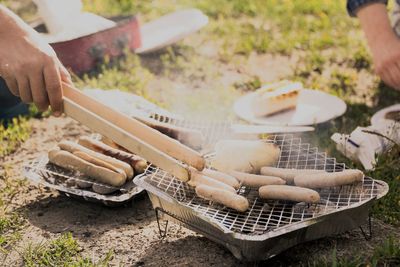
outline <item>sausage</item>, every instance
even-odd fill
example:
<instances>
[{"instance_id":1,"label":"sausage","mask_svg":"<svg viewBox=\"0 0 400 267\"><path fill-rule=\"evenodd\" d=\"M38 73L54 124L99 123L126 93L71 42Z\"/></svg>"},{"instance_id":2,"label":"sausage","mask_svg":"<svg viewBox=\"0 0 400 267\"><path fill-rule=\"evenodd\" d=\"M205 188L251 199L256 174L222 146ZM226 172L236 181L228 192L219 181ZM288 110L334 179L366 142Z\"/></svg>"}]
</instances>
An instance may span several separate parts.
<instances>
[{"instance_id":1,"label":"sausage","mask_svg":"<svg viewBox=\"0 0 400 267\"><path fill-rule=\"evenodd\" d=\"M260 198L266 199L279 200L287 200L300 202L313 203L318 203L320 199L319 193L313 190L306 188L294 186L282 185L267 185L259 188L259 194Z\"/></svg>"},{"instance_id":2,"label":"sausage","mask_svg":"<svg viewBox=\"0 0 400 267\"><path fill-rule=\"evenodd\" d=\"M351 169L347 169L340 172L335 172L311 174L301 174L297 175L294 179L294 183L299 186L310 188L321 188L339 186L344 185L351 184L362 181L364 176L363 171Z\"/></svg>"},{"instance_id":3,"label":"sausage","mask_svg":"<svg viewBox=\"0 0 400 267\"><path fill-rule=\"evenodd\" d=\"M245 212L249 208L249 204L248 200L244 197L228 191L223 190L218 188L214 188L207 185L200 185L196 187L196 193L199 197L216 202L236 210L240 212Z\"/></svg>"},{"instance_id":4,"label":"sausage","mask_svg":"<svg viewBox=\"0 0 400 267\"><path fill-rule=\"evenodd\" d=\"M297 175L301 173L302 174L309 174L322 173L326 171L322 170L304 169L287 169L283 168L271 167L266 166L261 168L260 173L263 175L279 177L285 180L287 184L293 184L294 178Z\"/></svg>"},{"instance_id":5,"label":"sausage","mask_svg":"<svg viewBox=\"0 0 400 267\"><path fill-rule=\"evenodd\" d=\"M78 188L85 189L92 187L93 181L89 176L89 178L82 175L83 176L77 177L79 178L74 179L74 182Z\"/></svg>"},{"instance_id":6,"label":"sausage","mask_svg":"<svg viewBox=\"0 0 400 267\"><path fill-rule=\"evenodd\" d=\"M142 173L146 170L147 166L147 162L141 157L124 151L110 146L100 141L95 140L88 137L81 137L77 143L87 148L102 154L115 158L124 162L128 164L133 168L136 175Z\"/></svg>"},{"instance_id":7,"label":"sausage","mask_svg":"<svg viewBox=\"0 0 400 267\"><path fill-rule=\"evenodd\" d=\"M84 152L92 157L99 159L115 166L116 168L124 170L128 179L132 178L134 174L133 168L128 164L124 162L109 156L104 155L100 153L93 151L79 144L69 141L63 141L59 143L59 147L63 150L65 150L72 153L78 151Z\"/></svg>"},{"instance_id":8,"label":"sausage","mask_svg":"<svg viewBox=\"0 0 400 267\"><path fill-rule=\"evenodd\" d=\"M97 158L92 157L86 153L81 151L74 151L73 154L84 160L89 162L95 165L106 168L118 173L125 174L126 176L126 174L123 170L119 169L108 163Z\"/></svg>"},{"instance_id":9,"label":"sausage","mask_svg":"<svg viewBox=\"0 0 400 267\"><path fill-rule=\"evenodd\" d=\"M206 185L214 188L218 188L227 191L234 193L236 193L236 190L231 186L217 180L211 178L200 173L194 170L191 174L191 178L188 184L194 187L196 187L200 185Z\"/></svg>"},{"instance_id":10,"label":"sausage","mask_svg":"<svg viewBox=\"0 0 400 267\"><path fill-rule=\"evenodd\" d=\"M92 190L97 193L103 195L110 194L118 190L117 188L113 187L105 186L97 184L93 184L92 186Z\"/></svg>"},{"instance_id":11,"label":"sausage","mask_svg":"<svg viewBox=\"0 0 400 267\"><path fill-rule=\"evenodd\" d=\"M73 154L67 151L61 150L53 150L49 152L49 161L54 164L61 167L72 170L78 171L102 183L109 184L113 186L122 186L126 181L126 173L117 173L107 168L102 167L94 165L94 164L84 160Z\"/></svg>"},{"instance_id":12,"label":"sausage","mask_svg":"<svg viewBox=\"0 0 400 267\"><path fill-rule=\"evenodd\" d=\"M101 137L100 141L105 144L113 148L124 151L128 153L131 153L123 147L119 145L112 140L104 136L101 136Z\"/></svg>"},{"instance_id":13,"label":"sausage","mask_svg":"<svg viewBox=\"0 0 400 267\"><path fill-rule=\"evenodd\" d=\"M217 171L210 169L205 169L201 172L205 175L209 177L224 183L229 185L236 189L239 189L240 185L237 179L234 177L230 175Z\"/></svg>"},{"instance_id":14,"label":"sausage","mask_svg":"<svg viewBox=\"0 0 400 267\"><path fill-rule=\"evenodd\" d=\"M250 174L237 171L230 171L229 174L239 180L241 184L250 187L260 187L266 185L282 185L286 184L286 181L278 177L261 175Z\"/></svg>"}]
</instances>

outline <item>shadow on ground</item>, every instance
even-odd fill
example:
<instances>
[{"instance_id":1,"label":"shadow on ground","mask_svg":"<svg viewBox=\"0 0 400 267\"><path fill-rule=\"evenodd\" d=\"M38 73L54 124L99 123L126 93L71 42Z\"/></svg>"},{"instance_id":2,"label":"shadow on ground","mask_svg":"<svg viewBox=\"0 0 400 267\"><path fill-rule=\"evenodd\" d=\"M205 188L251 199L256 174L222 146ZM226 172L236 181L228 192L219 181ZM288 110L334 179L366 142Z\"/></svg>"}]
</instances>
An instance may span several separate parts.
<instances>
[{"instance_id":1,"label":"shadow on ground","mask_svg":"<svg viewBox=\"0 0 400 267\"><path fill-rule=\"evenodd\" d=\"M360 229L357 228L339 235L320 239L297 245L268 260L259 262L252 262L240 261L233 257L229 250L220 245L213 242L202 236L189 236L171 241L164 240L156 243L144 252L146 253L136 262L136 266L162 266L175 265L179 266L183 265L196 266L299 266L325 262L327 263L332 262L334 254L338 258L345 257L350 259L355 255L362 255L366 257L370 256L375 248L384 242L389 235L389 233L393 233L394 228L384 224L378 220L374 220L372 226L373 234L371 239L367 240ZM367 223L362 226L365 231L369 228ZM363 251L358 250L362 247ZM400 237L399 233L396 238Z\"/></svg>"},{"instance_id":2,"label":"shadow on ground","mask_svg":"<svg viewBox=\"0 0 400 267\"><path fill-rule=\"evenodd\" d=\"M71 232L77 238L85 238L99 235L111 229L116 229L121 226L129 224L136 228L143 224L156 219L150 202L146 195L142 194L131 201L119 207L109 207L96 203L92 203L79 199L70 198L64 195L60 195L55 197L50 196L21 207L28 221L33 225L45 231L53 233Z\"/></svg>"}]
</instances>

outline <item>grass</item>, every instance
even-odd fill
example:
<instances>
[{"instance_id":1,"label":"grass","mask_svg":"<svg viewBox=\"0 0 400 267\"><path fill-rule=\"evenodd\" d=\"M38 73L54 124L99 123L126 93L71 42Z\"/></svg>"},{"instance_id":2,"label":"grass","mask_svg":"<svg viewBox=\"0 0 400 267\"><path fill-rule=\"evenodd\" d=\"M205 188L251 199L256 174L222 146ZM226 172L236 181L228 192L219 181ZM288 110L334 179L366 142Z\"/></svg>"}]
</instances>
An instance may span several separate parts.
<instances>
[{"instance_id":1,"label":"grass","mask_svg":"<svg viewBox=\"0 0 400 267\"><path fill-rule=\"evenodd\" d=\"M15 195L18 194L19 190L24 187L26 182L23 180L15 180L11 178L15 175L12 171L11 166L7 165L3 165L3 170L0 169L1 173L0 174L0 261L5 259L11 250L13 250L15 245L21 239L22 235L22 231L26 225L26 221L24 217L20 212L13 210L10 206Z\"/></svg>"},{"instance_id":2,"label":"grass","mask_svg":"<svg viewBox=\"0 0 400 267\"><path fill-rule=\"evenodd\" d=\"M354 257L350 258L346 258L338 257L336 248L332 252L332 256L329 258L325 257L317 260L309 262L304 266L315 267L359 267L366 266L370 267L387 266L400 266L400 241L392 237L389 237L381 244L375 248L371 256L367 258L355 255Z\"/></svg>"},{"instance_id":3,"label":"grass","mask_svg":"<svg viewBox=\"0 0 400 267\"><path fill-rule=\"evenodd\" d=\"M85 87L90 88L115 89L117 88L124 91L130 91L143 96L148 97L145 90L148 82L152 77L152 74L146 69L142 67L140 60L136 55L129 53L125 59L110 65L107 62L100 67L100 71L93 75L86 75L81 78L75 76L76 86L81 88Z\"/></svg>"},{"instance_id":4,"label":"grass","mask_svg":"<svg viewBox=\"0 0 400 267\"><path fill-rule=\"evenodd\" d=\"M388 183L390 190L386 197L379 200L373 207L373 212L374 216L388 223L395 225L400 226L400 170L400 147L396 146L391 152L386 155L379 157L378 161L378 165L374 171L369 173L372 177L378 177Z\"/></svg>"},{"instance_id":5,"label":"grass","mask_svg":"<svg viewBox=\"0 0 400 267\"><path fill-rule=\"evenodd\" d=\"M15 151L21 143L28 139L30 135L30 129L29 122L24 118L14 118L11 122L4 126L0 120L0 157L5 156Z\"/></svg>"},{"instance_id":6,"label":"grass","mask_svg":"<svg viewBox=\"0 0 400 267\"><path fill-rule=\"evenodd\" d=\"M95 261L89 258L80 256L82 250L77 241L72 236L69 232L51 241L40 244L29 244L23 253L24 266L58 266L83 267L108 266L108 263L113 256L112 252L107 253L104 258L97 261Z\"/></svg>"},{"instance_id":7,"label":"grass","mask_svg":"<svg viewBox=\"0 0 400 267\"><path fill-rule=\"evenodd\" d=\"M25 221L21 215L16 213L6 214L5 215L2 211L2 215L0 215L0 255L6 256L13 247L21 238L21 231L25 225Z\"/></svg>"}]
</instances>

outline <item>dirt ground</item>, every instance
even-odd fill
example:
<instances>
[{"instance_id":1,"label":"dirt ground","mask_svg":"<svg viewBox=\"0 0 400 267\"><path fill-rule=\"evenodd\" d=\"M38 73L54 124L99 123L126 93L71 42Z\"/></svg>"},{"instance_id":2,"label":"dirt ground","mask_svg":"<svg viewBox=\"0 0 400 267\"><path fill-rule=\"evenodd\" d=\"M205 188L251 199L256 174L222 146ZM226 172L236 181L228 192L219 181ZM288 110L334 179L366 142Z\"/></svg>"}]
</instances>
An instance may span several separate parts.
<instances>
[{"instance_id":1,"label":"dirt ground","mask_svg":"<svg viewBox=\"0 0 400 267\"><path fill-rule=\"evenodd\" d=\"M350 257L355 252L367 255L379 244L390 235L400 239L400 232L392 226L383 223L376 219L373 220L373 236L371 240L366 240L359 229L354 230L335 237L330 237L297 246L265 262L255 263L242 262L235 259L228 250L189 230L174 223L169 224L167 237L162 239L159 235L155 213L146 194L142 194L129 203L121 207L112 208L67 197L56 192L45 188L27 184L23 186L10 202L14 208L23 212L29 224L23 231L23 236L16 247L21 248L29 242L39 243L47 239L56 237L59 233L70 232L77 239L83 250L82 254L90 257L95 261L107 254L111 249L115 252L110 264L120 266L227 266L296 266L318 256L331 257L333 249L336 248L338 256ZM32 121L33 132L31 138L19 148L17 152L5 158L3 166L11 166L15 179L20 179L23 164L51 148L60 140L73 139L80 135L90 133L85 128L68 118L56 119L51 117L45 119ZM16 249L9 254L5 262L6 266L15 266L22 265L20 250Z\"/></svg>"}]
</instances>

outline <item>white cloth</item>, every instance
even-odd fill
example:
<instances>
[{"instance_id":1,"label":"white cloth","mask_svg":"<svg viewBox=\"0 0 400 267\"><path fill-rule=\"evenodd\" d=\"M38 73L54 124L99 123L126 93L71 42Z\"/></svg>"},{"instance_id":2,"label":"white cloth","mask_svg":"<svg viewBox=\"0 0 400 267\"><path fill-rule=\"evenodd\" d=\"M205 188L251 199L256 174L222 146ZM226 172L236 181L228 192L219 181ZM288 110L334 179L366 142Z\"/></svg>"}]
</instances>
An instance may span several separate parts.
<instances>
[{"instance_id":1,"label":"white cloth","mask_svg":"<svg viewBox=\"0 0 400 267\"><path fill-rule=\"evenodd\" d=\"M38 11L39 15L44 21L49 33L43 35L49 43L56 42L65 41L77 38L110 28L116 25L116 23L112 21L91 13L82 12L82 4L81 0L33 0L38 7Z\"/></svg>"},{"instance_id":2,"label":"white cloth","mask_svg":"<svg viewBox=\"0 0 400 267\"><path fill-rule=\"evenodd\" d=\"M386 152L394 145L394 143L400 144L400 123L390 120L382 119L375 124L368 127L357 127L350 135L337 133L333 134L331 138L337 145L337 149L343 153L347 157L352 160L360 162L366 170L373 170L377 162L376 160L376 156Z\"/></svg>"}]
</instances>

